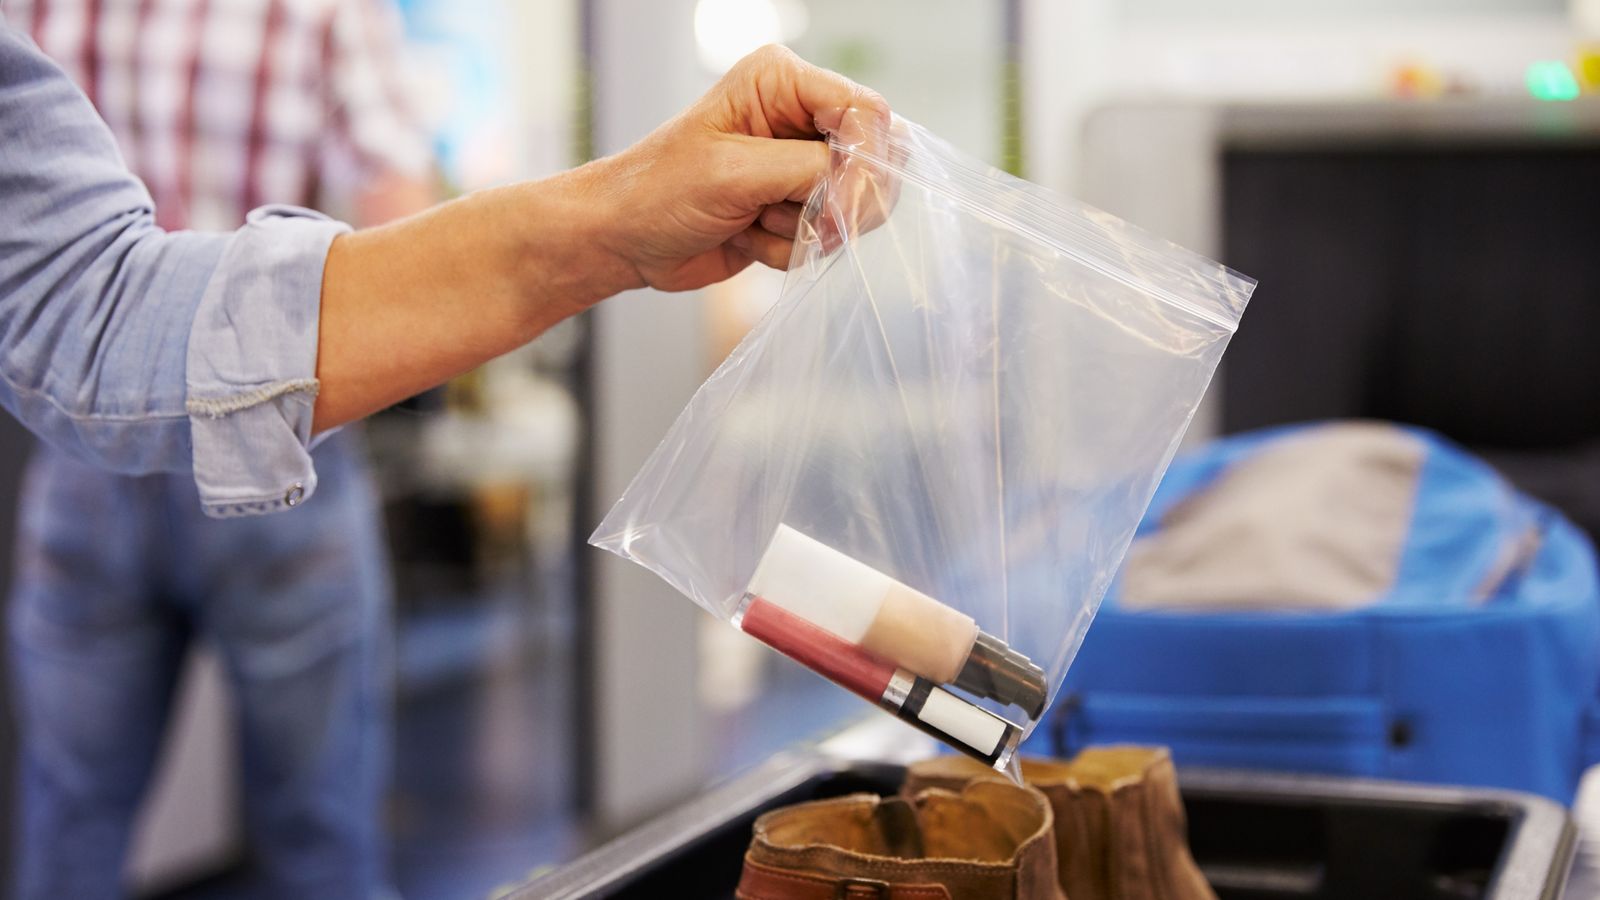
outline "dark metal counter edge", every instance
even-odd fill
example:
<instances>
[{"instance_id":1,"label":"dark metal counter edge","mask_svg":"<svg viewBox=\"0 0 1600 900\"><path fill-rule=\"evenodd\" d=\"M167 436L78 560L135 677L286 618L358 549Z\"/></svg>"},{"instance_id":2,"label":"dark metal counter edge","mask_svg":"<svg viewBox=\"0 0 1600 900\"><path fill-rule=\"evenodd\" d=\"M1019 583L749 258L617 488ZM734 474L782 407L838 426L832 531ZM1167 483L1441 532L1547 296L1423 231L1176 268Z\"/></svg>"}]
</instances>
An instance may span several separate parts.
<instances>
[{"instance_id":1,"label":"dark metal counter edge","mask_svg":"<svg viewBox=\"0 0 1600 900\"><path fill-rule=\"evenodd\" d=\"M502 900L550 900L601 896L625 881L641 868L693 845L726 820L730 809L753 809L802 786L821 772L849 767L817 754L782 753L759 766L705 792L694 799L622 835L574 861L503 896Z\"/></svg>"},{"instance_id":2,"label":"dark metal counter edge","mask_svg":"<svg viewBox=\"0 0 1600 900\"><path fill-rule=\"evenodd\" d=\"M1566 810L1550 799L1516 791L1414 784L1372 779L1185 767L1178 773L1182 789L1188 797L1215 794L1344 803L1386 802L1459 808L1464 805L1495 808L1514 821L1511 839L1497 865L1490 897L1558 900L1573 858L1577 832ZM725 821L729 810L761 808L819 775L873 764L842 761L817 753L785 753L717 787L505 896L502 900L561 900L601 896L620 885L641 868L693 845ZM1539 848L1554 844L1559 848L1553 864Z\"/></svg>"}]
</instances>

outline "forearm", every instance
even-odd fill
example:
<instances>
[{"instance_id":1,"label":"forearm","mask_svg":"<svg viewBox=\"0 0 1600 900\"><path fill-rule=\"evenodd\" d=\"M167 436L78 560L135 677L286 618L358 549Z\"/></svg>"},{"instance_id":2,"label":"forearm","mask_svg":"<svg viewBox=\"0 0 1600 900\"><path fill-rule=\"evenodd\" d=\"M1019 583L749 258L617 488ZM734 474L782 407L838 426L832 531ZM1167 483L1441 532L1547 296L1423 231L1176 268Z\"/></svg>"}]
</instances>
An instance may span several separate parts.
<instances>
[{"instance_id":1,"label":"forearm","mask_svg":"<svg viewBox=\"0 0 1600 900\"><path fill-rule=\"evenodd\" d=\"M388 225L341 236L332 244L324 272L317 364L320 385L313 426L318 432L357 419L444 381L528 342L557 322L613 294L642 284L633 268L606 248L614 197L607 185L606 160L542 181L483 191Z\"/></svg>"}]
</instances>

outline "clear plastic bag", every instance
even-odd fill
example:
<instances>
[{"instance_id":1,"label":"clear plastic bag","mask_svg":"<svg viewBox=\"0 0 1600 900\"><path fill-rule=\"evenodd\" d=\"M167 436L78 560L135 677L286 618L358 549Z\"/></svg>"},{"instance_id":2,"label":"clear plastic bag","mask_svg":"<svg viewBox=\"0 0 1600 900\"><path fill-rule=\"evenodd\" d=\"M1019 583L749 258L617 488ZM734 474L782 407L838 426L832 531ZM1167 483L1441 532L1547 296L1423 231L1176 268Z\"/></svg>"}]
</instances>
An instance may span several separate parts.
<instances>
[{"instance_id":1,"label":"clear plastic bag","mask_svg":"<svg viewBox=\"0 0 1600 900\"><path fill-rule=\"evenodd\" d=\"M702 607L951 745L1004 770L1058 688L1253 290L1254 281L1114 218L977 163L911 122L873 123L849 117L831 140L831 170L807 203L791 268L778 303L699 390L590 541L654 571Z\"/></svg>"}]
</instances>

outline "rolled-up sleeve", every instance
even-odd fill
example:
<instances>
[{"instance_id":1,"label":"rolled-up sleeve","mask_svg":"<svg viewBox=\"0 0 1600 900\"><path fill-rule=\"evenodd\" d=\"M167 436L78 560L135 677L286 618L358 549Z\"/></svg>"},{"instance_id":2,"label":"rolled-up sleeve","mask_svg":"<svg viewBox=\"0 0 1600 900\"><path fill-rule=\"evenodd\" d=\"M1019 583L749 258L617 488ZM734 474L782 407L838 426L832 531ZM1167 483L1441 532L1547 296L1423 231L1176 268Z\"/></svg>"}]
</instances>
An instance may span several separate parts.
<instances>
[{"instance_id":1,"label":"rolled-up sleeve","mask_svg":"<svg viewBox=\"0 0 1600 900\"><path fill-rule=\"evenodd\" d=\"M299 504L315 490L316 476L308 450L318 383L315 376L323 263L332 239L347 227L308 210L279 206L256 210L228 244L202 295L188 341L186 410L190 416L194 475L206 511L221 516L271 511Z\"/></svg>"},{"instance_id":2,"label":"rolled-up sleeve","mask_svg":"<svg viewBox=\"0 0 1600 900\"><path fill-rule=\"evenodd\" d=\"M317 484L309 455L322 275L329 244L346 227L307 210L264 207L234 234L165 233L155 226L149 194L126 170L106 129L68 78L15 30L0 22L0 403L49 443L110 469L130 474L192 470L206 512L221 516L273 511L309 500Z\"/></svg>"}]
</instances>

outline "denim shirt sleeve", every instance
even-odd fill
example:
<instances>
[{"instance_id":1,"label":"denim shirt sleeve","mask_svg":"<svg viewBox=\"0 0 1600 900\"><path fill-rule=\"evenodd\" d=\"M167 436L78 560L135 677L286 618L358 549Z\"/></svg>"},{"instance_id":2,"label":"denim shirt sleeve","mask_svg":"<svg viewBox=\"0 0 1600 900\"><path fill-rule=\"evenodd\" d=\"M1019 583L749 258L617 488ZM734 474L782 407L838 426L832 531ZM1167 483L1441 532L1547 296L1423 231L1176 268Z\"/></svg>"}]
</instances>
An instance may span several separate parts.
<instances>
[{"instance_id":1,"label":"denim shirt sleeve","mask_svg":"<svg viewBox=\"0 0 1600 900\"><path fill-rule=\"evenodd\" d=\"M49 443L118 472L193 471L205 511L220 516L272 511L308 500L316 486L310 447L321 280L328 245L346 227L309 211L276 206L257 210L236 234L166 233L154 225L150 196L122 163L109 133L71 81L18 32L0 21L0 403Z\"/></svg>"}]
</instances>

